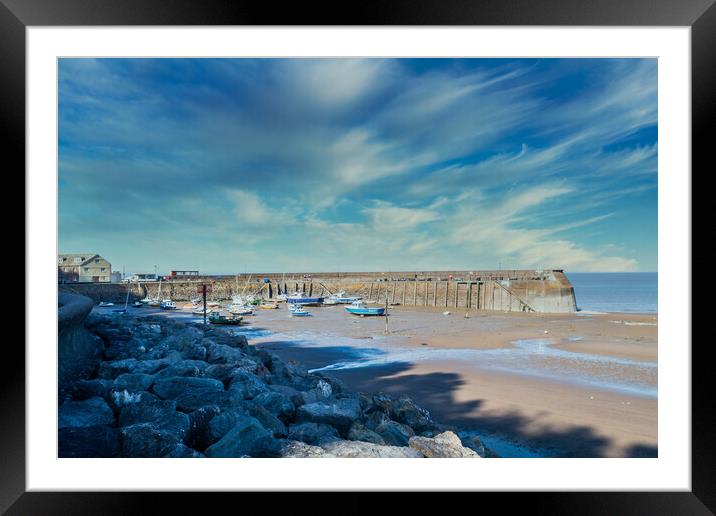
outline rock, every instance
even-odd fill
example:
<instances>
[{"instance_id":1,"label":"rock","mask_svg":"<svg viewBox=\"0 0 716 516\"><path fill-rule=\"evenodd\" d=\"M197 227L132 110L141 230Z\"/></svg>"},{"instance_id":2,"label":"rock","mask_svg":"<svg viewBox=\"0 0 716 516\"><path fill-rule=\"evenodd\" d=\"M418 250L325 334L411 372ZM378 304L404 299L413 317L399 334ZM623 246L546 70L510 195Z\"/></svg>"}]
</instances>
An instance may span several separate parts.
<instances>
[{"instance_id":1,"label":"rock","mask_svg":"<svg viewBox=\"0 0 716 516\"><path fill-rule=\"evenodd\" d=\"M393 421L387 421L378 426L374 431L383 438L386 444L397 446L408 446L409 439L415 435L414 431L409 426Z\"/></svg>"},{"instance_id":2,"label":"rock","mask_svg":"<svg viewBox=\"0 0 716 516\"><path fill-rule=\"evenodd\" d=\"M153 387L153 392L163 399L174 399L188 392L203 392L210 393L223 391L224 387L223 383L217 380L208 378L184 377L171 377L156 380Z\"/></svg>"},{"instance_id":3,"label":"rock","mask_svg":"<svg viewBox=\"0 0 716 516\"><path fill-rule=\"evenodd\" d=\"M73 385L71 391L72 399L76 401L86 400L93 397L99 397L103 398L107 395L112 383L112 381L100 379L94 379L90 380L80 380Z\"/></svg>"},{"instance_id":4,"label":"rock","mask_svg":"<svg viewBox=\"0 0 716 516\"><path fill-rule=\"evenodd\" d=\"M161 457L173 451L181 441L174 432L166 428L160 427L153 423L139 423L121 428L122 450L122 456L127 457Z\"/></svg>"},{"instance_id":5,"label":"rock","mask_svg":"<svg viewBox=\"0 0 716 516\"><path fill-rule=\"evenodd\" d=\"M178 362L160 370L154 376L155 378L184 377L199 377L208 366L208 363L198 360L182 360Z\"/></svg>"},{"instance_id":6,"label":"rock","mask_svg":"<svg viewBox=\"0 0 716 516\"><path fill-rule=\"evenodd\" d=\"M319 380L317 386L314 388L301 393L301 398L302 404L309 404L325 400L329 398L332 394L332 389L329 383L324 380Z\"/></svg>"},{"instance_id":7,"label":"rock","mask_svg":"<svg viewBox=\"0 0 716 516\"><path fill-rule=\"evenodd\" d=\"M382 446L377 444L358 441L338 440L321 444L321 447L327 452L339 458L420 458L424 456L421 453L414 449L408 447Z\"/></svg>"},{"instance_id":8,"label":"rock","mask_svg":"<svg viewBox=\"0 0 716 516\"><path fill-rule=\"evenodd\" d=\"M110 390L106 400L108 404L116 414L121 411L122 407L141 402L152 400L159 400L159 398L152 393L144 391L131 393L126 390L120 391Z\"/></svg>"},{"instance_id":9,"label":"rock","mask_svg":"<svg viewBox=\"0 0 716 516\"><path fill-rule=\"evenodd\" d=\"M408 397L402 396L392 404L391 411L391 417L395 420L417 430L433 424L433 422L428 411L418 406Z\"/></svg>"},{"instance_id":10,"label":"rock","mask_svg":"<svg viewBox=\"0 0 716 516\"><path fill-rule=\"evenodd\" d=\"M125 373L118 376L113 382L112 389L116 391L121 391L125 390L131 393L139 391L148 391L154 382L154 378L152 375L136 373Z\"/></svg>"},{"instance_id":11,"label":"rock","mask_svg":"<svg viewBox=\"0 0 716 516\"><path fill-rule=\"evenodd\" d=\"M409 446L423 454L424 456L432 458L479 458L479 455L471 449L463 446L458 436L452 432L448 431L437 435L433 438L422 437L418 436L409 438Z\"/></svg>"},{"instance_id":12,"label":"rock","mask_svg":"<svg viewBox=\"0 0 716 516\"><path fill-rule=\"evenodd\" d=\"M228 386L228 384L232 374L236 371L234 364L211 364L203 371L202 376L216 379Z\"/></svg>"},{"instance_id":13,"label":"rock","mask_svg":"<svg viewBox=\"0 0 716 516\"><path fill-rule=\"evenodd\" d=\"M60 428L58 432L58 456L65 458L104 458L119 457L121 448L119 434L119 429L108 426L103 425L99 426L73 427Z\"/></svg>"},{"instance_id":14,"label":"rock","mask_svg":"<svg viewBox=\"0 0 716 516\"><path fill-rule=\"evenodd\" d=\"M386 443L384 439L377 433L367 428L362 424L358 422L354 422L350 428L347 435L348 440L368 442L381 445L385 445Z\"/></svg>"},{"instance_id":15,"label":"rock","mask_svg":"<svg viewBox=\"0 0 716 516\"><path fill-rule=\"evenodd\" d=\"M206 449L212 442L209 435L209 427L210 423L216 416L220 414L219 406L209 405L200 408L188 414L189 420L189 431L186 440L187 445L194 449L202 451Z\"/></svg>"},{"instance_id":16,"label":"rock","mask_svg":"<svg viewBox=\"0 0 716 516\"><path fill-rule=\"evenodd\" d=\"M268 391L268 387L254 375L241 370L235 370L229 379L229 390L234 392L243 399L251 399L260 394Z\"/></svg>"},{"instance_id":17,"label":"rock","mask_svg":"<svg viewBox=\"0 0 716 516\"><path fill-rule=\"evenodd\" d=\"M202 331L195 327L189 326L168 336L162 343L166 348L179 352L183 358L202 361L206 359L206 348L202 342L204 335Z\"/></svg>"},{"instance_id":18,"label":"rock","mask_svg":"<svg viewBox=\"0 0 716 516\"><path fill-rule=\"evenodd\" d=\"M335 457L335 455L329 453L320 447L307 444L303 442L290 440L281 441L278 455L283 458L324 458Z\"/></svg>"},{"instance_id":19,"label":"rock","mask_svg":"<svg viewBox=\"0 0 716 516\"><path fill-rule=\"evenodd\" d=\"M114 424L114 414L112 410L102 398L98 397L94 397L87 400L81 401L70 401L66 402L59 407L58 428L70 428L100 426Z\"/></svg>"},{"instance_id":20,"label":"rock","mask_svg":"<svg viewBox=\"0 0 716 516\"><path fill-rule=\"evenodd\" d=\"M106 362L102 362L99 367L98 377L104 379L109 379L113 380L119 375L132 372L133 367L137 364L138 360L134 358Z\"/></svg>"},{"instance_id":21,"label":"rock","mask_svg":"<svg viewBox=\"0 0 716 516\"><path fill-rule=\"evenodd\" d=\"M352 423L360 417L360 402L355 399L349 398L330 401L325 401L306 404L298 408L297 413L297 419L300 421L308 421L328 424L335 427L345 436Z\"/></svg>"},{"instance_id":22,"label":"rock","mask_svg":"<svg viewBox=\"0 0 716 516\"><path fill-rule=\"evenodd\" d=\"M206 457L254 457L277 456L279 452L279 444L263 426L254 418L249 415L239 419L234 427L230 430L217 442L206 449Z\"/></svg>"},{"instance_id":23,"label":"rock","mask_svg":"<svg viewBox=\"0 0 716 516\"><path fill-rule=\"evenodd\" d=\"M378 410L383 412L386 414L390 414L392 406L393 401L391 397L384 393L377 393L372 397L373 410Z\"/></svg>"},{"instance_id":24,"label":"rock","mask_svg":"<svg viewBox=\"0 0 716 516\"><path fill-rule=\"evenodd\" d=\"M288 396L275 392L265 392L258 395L250 401L254 405L261 405L272 414L282 421L287 422L291 420L295 413L295 406Z\"/></svg>"},{"instance_id":25,"label":"rock","mask_svg":"<svg viewBox=\"0 0 716 516\"><path fill-rule=\"evenodd\" d=\"M221 408L230 405L230 400L224 389L223 383L217 380L208 378L182 377L174 377L156 380L153 387L153 392L163 399L176 399L178 411L190 412L206 405L215 404Z\"/></svg>"},{"instance_id":26,"label":"rock","mask_svg":"<svg viewBox=\"0 0 716 516\"><path fill-rule=\"evenodd\" d=\"M227 345L213 343L209 346L207 351L207 362L214 364L222 363L227 364L233 364L240 361L245 358L245 354L239 349L231 347Z\"/></svg>"},{"instance_id":27,"label":"rock","mask_svg":"<svg viewBox=\"0 0 716 516\"><path fill-rule=\"evenodd\" d=\"M237 407L222 412L211 419L208 424L207 441L208 444L213 444L219 440L235 426L238 421L250 415L249 412L248 407Z\"/></svg>"},{"instance_id":28,"label":"rock","mask_svg":"<svg viewBox=\"0 0 716 516\"><path fill-rule=\"evenodd\" d=\"M290 425L288 429L288 438L292 440L304 442L308 444L317 444L332 440L339 439L339 435L337 430L329 425L319 423L308 422L298 424Z\"/></svg>"},{"instance_id":29,"label":"rock","mask_svg":"<svg viewBox=\"0 0 716 516\"><path fill-rule=\"evenodd\" d=\"M275 438L287 437L288 431L284 423L273 415L261 405L256 405L251 407L250 414L254 417L261 423L263 427L270 431Z\"/></svg>"},{"instance_id":30,"label":"rock","mask_svg":"<svg viewBox=\"0 0 716 516\"><path fill-rule=\"evenodd\" d=\"M369 429L375 431L379 427L387 422L391 421L386 413L379 410L377 410L368 414L365 419L365 426Z\"/></svg>"},{"instance_id":31,"label":"rock","mask_svg":"<svg viewBox=\"0 0 716 516\"><path fill-rule=\"evenodd\" d=\"M201 453L183 444L178 443L174 448L162 457L169 458L201 458L206 457Z\"/></svg>"},{"instance_id":32,"label":"rock","mask_svg":"<svg viewBox=\"0 0 716 516\"><path fill-rule=\"evenodd\" d=\"M131 368L130 372L135 373L149 374L150 375L157 373L161 369L171 365L175 361L177 357L171 358L167 357L163 358L150 360L141 360L136 362Z\"/></svg>"}]
</instances>

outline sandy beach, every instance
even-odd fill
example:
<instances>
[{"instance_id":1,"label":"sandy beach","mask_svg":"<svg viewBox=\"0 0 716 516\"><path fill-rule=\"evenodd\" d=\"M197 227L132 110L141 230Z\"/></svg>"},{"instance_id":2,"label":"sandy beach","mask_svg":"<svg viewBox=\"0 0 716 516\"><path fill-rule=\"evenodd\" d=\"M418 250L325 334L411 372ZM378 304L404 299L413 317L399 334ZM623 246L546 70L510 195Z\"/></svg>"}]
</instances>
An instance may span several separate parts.
<instances>
[{"instance_id":1,"label":"sandy beach","mask_svg":"<svg viewBox=\"0 0 716 516\"><path fill-rule=\"evenodd\" d=\"M531 314L469 311L450 311L409 307L391 307L386 335L384 317L357 317L346 314L341 306L308 308L313 317L291 318L284 306L277 310L257 310L255 315L245 317L246 324L234 330L247 336L251 344L269 349L285 360L297 360L312 370L319 370L343 380L349 387L369 393L383 391L393 394L406 394L431 411L438 421L455 426L462 432L476 432L502 456L595 457L648 457L657 456L657 345L658 319L656 314L581 313L569 314ZM168 315L175 317L192 317L182 310Z\"/></svg>"}]
</instances>

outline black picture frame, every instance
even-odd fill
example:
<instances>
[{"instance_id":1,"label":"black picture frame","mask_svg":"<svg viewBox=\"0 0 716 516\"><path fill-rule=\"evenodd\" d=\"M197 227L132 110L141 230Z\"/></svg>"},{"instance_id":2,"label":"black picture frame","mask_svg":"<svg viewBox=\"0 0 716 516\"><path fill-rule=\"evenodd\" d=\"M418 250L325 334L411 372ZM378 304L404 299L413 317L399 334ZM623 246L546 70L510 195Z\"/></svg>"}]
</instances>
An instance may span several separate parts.
<instances>
[{"instance_id":1,"label":"black picture frame","mask_svg":"<svg viewBox=\"0 0 716 516\"><path fill-rule=\"evenodd\" d=\"M295 3L280 6L242 0L207 0L200 2L179 0L0 0L0 108L6 157L15 157L12 173L25 167L25 31L28 26L147 25L510 25L599 26L690 26L692 47L692 168L705 169L711 144L707 136L707 127L716 117L716 7L713 0L479 0L403 0L386 2L366 1L350 4L334 3L330 5ZM711 375L706 346L692 346L692 491L684 492L481 494L481 505L488 500L484 496L497 497L503 511L527 500L533 512L555 514L710 514L716 511L715 445L711 430L716 424L707 381ZM4 363L13 363L1 374L0 473L0 509L8 514L128 514L145 512L148 495L127 493L25 492L25 405L24 350L16 344L13 350L6 346ZM159 494L163 505L171 500L187 512L197 507L206 511L205 503L173 493ZM371 510L371 504L360 499L353 503L346 497L342 503L354 510ZM267 503L256 496L241 495L246 502Z\"/></svg>"}]
</instances>

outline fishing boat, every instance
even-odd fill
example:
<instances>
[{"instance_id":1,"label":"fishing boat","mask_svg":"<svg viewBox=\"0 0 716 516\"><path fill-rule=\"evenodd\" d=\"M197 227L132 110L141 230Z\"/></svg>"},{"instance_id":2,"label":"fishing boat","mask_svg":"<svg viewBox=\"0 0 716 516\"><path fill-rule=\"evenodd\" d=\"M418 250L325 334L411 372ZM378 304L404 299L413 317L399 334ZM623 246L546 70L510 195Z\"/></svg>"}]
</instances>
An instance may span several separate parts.
<instances>
[{"instance_id":1,"label":"fishing boat","mask_svg":"<svg viewBox=\"0 0 716 516\"><path fill-rule=\"evenodd\" d=\"M202 315L202 317L204 313L204 309L203 306L199 306L192 309L192 314L197 315Z\"/></svg>"},{"instance_id":2,"label":"fishing boat","mask_svg":"<svg viewBox=\"0 0 716 516\"><path fill-rule=\"evenodd\" d=\"M363 301L359 300L354 302L350 305L345 307L345 310L349 313L356 315L367 316L379 316L385 314L385 307L368 307Z\"/></svg>"},{"instance_id":3,"label":"fishing boat","mask_svg":"<svg viewBox=\"0 0 716 516\"><path fill-rule=\"evenodd\" d=\"M227 309L231 314L236 315L253 315L253 309L251 306L239 305L232 304L227 307Z\"/></svg>"},{"instance_id":4,"label":"fishing boat","mask_svg":"<svg viewBox=\"0 0 716 516\"><path fill-rule=\"evenodd\" d=\"M310 297L303 294L299 292L295 292L295 293L287 297L286 302L290 304L305 306L318 305L322 304L325 298L321 297Z\"/></svg>"},{"instance_id":5,"label":"fishing boat","mask_svg":"<svg viewBox=\"0 0 716 516\"><path fill-rule=\"evenodd\" d=\"M299 305L294 308L289 310L290 312L290 316L311 316L310 312L307 311L304 307Z\"/></svg>"},{"instance_id":6,"label":"fishing boat","mask_svg":"<svg viewBox=\"0 0 716 516\"><path fill-rule=\"evenodd\" d=\"M330 297L325 299L324 298L323 305L335 305L339 304L337 300Z\"/></svg>"},{"instance_id":7,"label":"fishing boat","mask_svg":"<svg viewBox=\"0 0 716 516\"><path fill-rule=\"evenodd\" d=\"M259 308L262 309L278 309L278 303L276 302L267 302L259 305Z\"/></svg>"},{"instance_id":8,"label":"fishing boat","mask_svg":"<svg viewBox=\"0 0 716 516\"><path fill-rule=\"evenodd\" d=\"M329 304L349 304L360 300L363 298L356 296L349 296L344 292L339 292L331 295L328 299L335 302Z\"/></svg>"},{"instance_id":9,"label":"fishing boat","mask_svg":"<svg viewBox=\"0 0 716 516\"><path fill-rule=\"evenodd\" d=\"M288 296L285 294L278 294L276 297L277 302L282 302L286 301Z\"/></svg>"},{"instance_id":10,"label":"fishing boat","mask_svg":"<svg viewBox=\"0 0 716 516\"><path fill-rule=\"evenodd\" d=\"M146 305L153 301L153 298L150 298L147 294L147 296L139 301L140 304Z\"/></svg>"},{"instance_id":11,"label":"fishing boat","mask_svg":"<svg viewBox=\"0 0 716 516\"><path fill-rule=\"evenodd\" d=\"M144 307L145 302L144 304L142 301L134 301L132 304L132 306L136 308L140 308Z\"/></svg>"},{"instance_id":12,"label":"fishing boat","mask_svg":"<svg viewBox=\"0 0 716 516\"><path fill-rule=\"evenodd\" d=\"M228 325L238 325L241 323L242 317L231 314L226 314L219 311L211 311L208 315L208 320L211 324Z\"/></svg>"},{"instance_id":13,"label":"fishing boat","mask_svg":"<svg viewBox=\"0 0 716 516\"><path fill-rule=\"evenodd\" d=\"M110 302L101 301L98 306L101 307L109 307L114 306L114 303Z\"/></svg>"},{"instance_id":14,"label":"fishing boat","mask_svg":"<svg viewBox=\"0 0 716 516\"><path fill-rule=\"evenodd\" d=\"M166 299L162 301L161 300L160 307L162 310L174 310L178 309L178 308L175 302L169 299Z\"/></svg>"}]
</instances>

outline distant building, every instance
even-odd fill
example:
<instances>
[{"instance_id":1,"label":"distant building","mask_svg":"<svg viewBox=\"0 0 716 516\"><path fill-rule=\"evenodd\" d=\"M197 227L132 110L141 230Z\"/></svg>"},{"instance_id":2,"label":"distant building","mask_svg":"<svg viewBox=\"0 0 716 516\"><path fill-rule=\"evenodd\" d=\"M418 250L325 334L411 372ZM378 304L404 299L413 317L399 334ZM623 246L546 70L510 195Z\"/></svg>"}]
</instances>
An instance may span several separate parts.
<instances>
[{"instance_id":1,"label":"distant building","mask_svg":"<svg viewBox=\"0 0 716 516\"><path fill-rule=\"evenodd\" d=\"M111 264L105 259L98 254L90 253L78 253L76 254L62 254L58 255L58 282L63 283L109 282L112 278Z\"/></svg>"},{"instance_id":2,"label":"distant building","mask_svg":"<svg viewBox=\"0 0 716 516\"><path fill-rule=\"evenodd\" d=\"M169 280L176 279L195 279L199 277L199 270L172 270L168 276L165 276L165 279Z\"/></svg>"},{"instance_id":3,"label":"distant building","mask_svg":"<svg viewBox=\"0 0 716 516\"><path fill-rule=\"evenodd\" d=\"M122 282L123 278L121 272L117 271L111 273L111 282L113 283L117 283Z\"/></svg>"}]
</instances>

